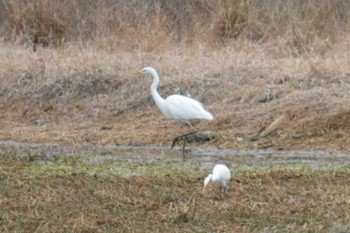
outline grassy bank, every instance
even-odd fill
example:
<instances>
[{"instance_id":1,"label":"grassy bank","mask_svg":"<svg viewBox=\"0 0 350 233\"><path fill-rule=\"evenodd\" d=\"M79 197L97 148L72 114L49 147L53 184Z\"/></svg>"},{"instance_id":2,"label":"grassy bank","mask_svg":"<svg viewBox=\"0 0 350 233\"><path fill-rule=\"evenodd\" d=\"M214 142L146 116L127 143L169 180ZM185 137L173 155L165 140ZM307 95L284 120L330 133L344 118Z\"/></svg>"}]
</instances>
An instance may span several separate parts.
<instances>
[{"instance_id":1,"label":"grassy bank","mask_svg":"<svg viewBox=\"0 0 350 233\"><path fill-rule=\"evenodd\" d=\"M144 165L115 160L92 164L88 159L80 156L65 156L52 161L43 162L37 154L18 157L0 156L0 176L1 180L0 197L0 230L8 232L157 232L304 232L348 232L350 217L348 210L350 201L349 192L350 186L349 167L328 168L321 170L316 170L303 166L282 167L253 169L236 165L232 167L234 178L231 183L225 200L218 200L218 187L212 186L205 194L201 194L203 179L209 171L203 171L195 167L176 162L164 162L161 166L157 163Z\"/></svg>"},{"instance_id":2,"label":"grassy bank","mask_svg":"<svg viewBox=\"0 0 350 233\"><path fill-rule=\"evenodd\" d=\"M350 69L348 64L349 44L349 1L343 0L303 1L297 0L286 3L277 0L251 1L242 0L238 1L181 1L160 0L154 1L89 1L67 0L58 2L39 0L32 1L16 0L0 2L0 51L0 120L0 140L7 140L39 142L55 142L74 145L83 143L146 144L170 144L173 138L188 131L162 116L155 106L150 94L150 77L132 77L131 72L146 66L153 66L158 70L161 80L159 91L163 97L176 93L188 95L202 102L216 119L211 123L199 125L197 129L214 131L218 136L209 146L244 148L261 148L272 147L289 149L328 150L350 150L349 131L350 114L349 79Z\"/></svg>"},{"instance_id":3,"label":"grassy bank","mask_svg":"<svg viewBox=\"0 0 350 233\"><path fill-rule=\"evenodd\" d=\"M350 92L349 69L347 55L349 51L349 37L345 37L341 43L335 44L323 54L314 51L298 57L282 53L279 46L263 45L259 46L241 41L234 42L231 47L212 50L189 48L174 48L165 52L129 52L123 51L107 52L94 48L77 48L73 46L62 49L41 49L36 52L22 47L5 44L1 44L0 79L0 105L3 110L0 114L2 131L0 133L0 140L26 140L34 142L55 142L68 144L97 143L132 144L136 142L140 144L170 144L175 136L185 133L189 130L164 117L156 107L150 93L151 77L133 77L130 72L148 65L154 66L159 72L161 80L159 91L163 97L176 93L188 94L202 102L215 118L214 122L198 124L198 129L214 131L219 137L209 145L222 147L255 148L271 146L289 149L350 150L349 123ZM249 139L258 134L264 135L254 141Z\"/></svg>"}]
</instances>

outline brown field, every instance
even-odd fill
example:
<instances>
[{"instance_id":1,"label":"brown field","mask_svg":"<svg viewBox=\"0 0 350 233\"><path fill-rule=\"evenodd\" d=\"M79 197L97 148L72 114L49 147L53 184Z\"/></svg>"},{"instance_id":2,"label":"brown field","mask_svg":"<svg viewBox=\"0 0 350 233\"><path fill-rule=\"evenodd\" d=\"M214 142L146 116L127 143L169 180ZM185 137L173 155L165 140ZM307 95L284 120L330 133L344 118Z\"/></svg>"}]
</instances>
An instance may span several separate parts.
<instances>
[{"instance_id":1,"label":"brown field","mask_svg":"<svg viewBox=\"0 0 350 233\"><path fill-rule=\"evenodd\" d=\"M0 175L1 179L0 198L0 231L5 232L324 232L343 233L350 231L349 221L350 193L349 167L345 166L323 170L314 170L304 166L284 167L273 167L256 169L233 165L234 176L224 200L219 200L218 186L210 185L206 193L202 194L202 182L207 172L199 170L197 166L167 160L167 161L144 164L118 161L106 161L99 163L92 163L82 156L65 156L43 163L39 154L32 154L25 156L10 156L2 155L0 159Z\"/></svg>"},{"instance_id":2,"label":"brown field","mask_svg":"<svg viewBox=\"0 0 350 233\"><path fill-rule=\"evenodd\" d=\"M125 0L91 1L69 0L57 1L35 0L0 1L0 140L52 143L64 145L96 144L141 145L170 145L173 138L191 130L165 118L156 107L150 93L151 77L134 77L130 72L151 65L159 72L161 81L159 91L163 97L176 93L188 95L202 102L215 118L213 122L196 124L196 129L212 131L218 137L210 142L191 145L203 148L270 148L290 150L350 151L350 145L350 2L346 0L295 0L286 2L275 0L204 1L166 0L151 1ZM118 231L143 232L144 228L149 232L296 232L348 232L349 183L348 168L341 172L304 170L296 172L287 170L238 174L237 184L232 185L229 201L222 201L199 195L204 173L200 171L186 175L177 172L171 179L164 173L155 177L143 173L128 178L109 174L101 177L88 169L83 172L70 171L46 176L28 176L20 169L38 168L29 161L4 157L1 162L0 227L3 231L24 232L38 231L113 232Z\"/></svg>"},{"instance_id":3,"label":"brown field","mask_svg":"<svg viewBox=\"0 0 350 233\"><path fill-rule=\"evenodd\" d=\"M131 72L146 66L154 66L161 76L160 92L164 97L174 93L188 94L204 103L215 116L215 121L197 126L215 132L219 137L208 145L221 147L256 148L270 146L287 149L349 150L349 55L350 50L349 17L344 12L350 8L348 1L293 1L286 6L275 0L257 1L222 1L220 5L214 1L160 1L154 6L144 1L103 1L94 12L94 3L77 1L48 2L43 0L31 1L17 0L3 3L2 24L3 39L0 45L1 51L0 73L1 87L0 105L2 109L0 139L77 144L83 143L148 144L169 144L174 136L188 131L162 116L155 106L150 94L151 77L132 77ZM176 27L171 25L185 25L179 41ZM263 35L258 39L252 36L258 26ZM175 17L181 5L193 14L186 11ZM268 128L276 119L281 119L277 123ZM57 27L63 32L56 36ZM319 25L322 18L327 25ZM77 22L91 22L83 25ZM33 40L38 36L42 40ZM112 130L100 130L105 127ZM245 140L236 139L243 136Z\"/></svg>"}]
</instances>

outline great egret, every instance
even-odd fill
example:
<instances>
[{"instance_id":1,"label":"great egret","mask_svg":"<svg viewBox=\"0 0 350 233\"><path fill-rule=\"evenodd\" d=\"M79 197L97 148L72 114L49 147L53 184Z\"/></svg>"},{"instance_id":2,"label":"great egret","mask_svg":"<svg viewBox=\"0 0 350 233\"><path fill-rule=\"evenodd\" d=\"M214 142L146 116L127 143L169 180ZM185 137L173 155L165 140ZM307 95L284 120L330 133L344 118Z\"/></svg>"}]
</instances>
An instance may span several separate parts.
<instances>
[{"instance_id":1,"label":"great egret","mask_svg":"<svg viewBox=\"0 0 350 233\"><path fill-rule=\"evenodd\" d=\"M202 192L203 194L207 186L210 182L214 182L219 184L220 186L220 193L221 199L223 196L225 187L229 181L231 177L231 174L229 168L225 165L221 164L218 164L214 166L212 173L207 176L204 181L204 187Z\"/></svg>"},{"instance_id":2,"label":"great egret","mask_svg":"<svg viewBox=\"0 0 350 233\"><path fill-rule=\"evenodd\" d=\"M181 95L170 95L165 99L160 96L157 90L159 83L159 77L155 69L151 67L146 67L141 70L134 72L134 74L138 74L145 73L151 74L153 78L153 82L151 86L151 93L156 104L162 113L169 118L181 123L186 124L191 126L190 122L207 121L213 120L212 114L205 110L200 102L191 98Z\"/></svg>"}]
</instances>

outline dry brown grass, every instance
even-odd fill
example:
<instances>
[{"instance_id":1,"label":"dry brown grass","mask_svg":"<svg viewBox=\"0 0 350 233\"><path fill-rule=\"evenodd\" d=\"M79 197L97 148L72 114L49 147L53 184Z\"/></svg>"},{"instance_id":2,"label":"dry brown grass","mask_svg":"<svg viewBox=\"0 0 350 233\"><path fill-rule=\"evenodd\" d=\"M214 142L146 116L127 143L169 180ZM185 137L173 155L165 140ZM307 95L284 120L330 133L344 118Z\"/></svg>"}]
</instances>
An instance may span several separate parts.
<instances>
[{"instance_id":1,"label":"dry brown grass","mask_svg":"<svg viewBox=\"0 0 350 233\"><path fill-rule=\"evenodd\" d=\"M87 143L98 144L171 144L172 138L189 131L161 115L150 94L151 77L132 77L131 71L150 65L157 69L161 77L160 92L164 97L174 93L188 94L204 103L216 118L213 122L200 124L196 127L213 131L218 137L206 145L211 147L258 148L271 147L296 150L350 150L350 93L350 70L349 0L332 0L280 1L276 0L204 1L161 0L157 1L79 1L12 0L0 2L0 108L0 140L39 142L54 142L74 145ZM242 170L236 173L227 201L218 201L212 188L206 196L200 194L204 172L183 169L183 164L168 165L164 163L148 165L128 164L128 169L147 171L130 177L117 176L112 172L126 165L116 163L92 164L81 158L62 158L47 164L36 161L36 154L26 157L0 156L0 231L9 232L184 232L345 232L349 231L349 167L323 171L282 169L263 171Z\"/></svg>"},{"instance_id":2,"label":"dry brown grass","mask_svg":"<svg viewBox=\"0 0 350 233\"><path fill-rule=\"evenodd\" d=\"M93 44L103 49L120 48L155 50L168 45L175 41L177 43L183 40L191 40L204 27L201 22L210 15L214 5L214 1L184 1L180 0L174 1L165 0L155 1L117 1L113 0L103 1L89 1L69 0L54 2L42 0L29 1L25 0L3 1L1 13L4 16L2 30L6 40L29 44L34 46L41 45L45 47L59 45L64 45L66 41L73 41L82 44Z\"/></svg>"},{"instance_id":3,"label":"dry brown grass","mask_svg":"<svg viewBox=\"0 0 350 233\"><path fill-rule=\"evenodd\" d=\"M233 39L243 39L260 43L271 40L282 41L297 55L312 50L317 39L334 41L344 32L348 32L350 19L348 13L350 6L348 0L295 0L287 3L276 0L225 0L221 1L209 0L197 0L193 1L179 0L163 0L149 1L127 0L107 0L91 1L67 0L54 2L45 0L14 0L12 1L2 1L2 6L0 12L0 20L1 30L6 40L35 46L40 45L45 46L64 45L68 42L78 42L78 44L92 44L100 48L108 50L118 48L152 51L161 51L175 45L178 46L183 44L192 45L202 42L212 45L221 45Z\"/></svg>"},{"instance_id":4,"label":"dry brown grass","mask_svg":"<svg viewBox=\"0 0 350 233\"><path fill-rule=\"evenodd\" d=\"M317 171L304 167L292 169L283 168L265 169L246 169L238 167L234 169L234 178L231 182L225 200L219 200L218 186L210 185L205 195L201 194L203 177L207 174L189 165L172 163L168 164L157 163L144 165L111 161L94 164L79 156L69 156L47 163L42 162L39 155L33 154L19 157L2 155L0 159L0 176L1 180L0 195L0 230L6 232L306 232L348 232L350 218L349 211L350 199L349 192L350 184L348 167ZM132 170L136 175L130 176L122 171Z\"/></svg>"},{"instance_id":5,"label":"dry brown grass","mask_svg":"<svg viewBox=\"0 0 350 233\"><path fill-rule=\"evenodd\" d=\"M2 3L2 28L4 37L0 45L0 73L1 139L40 141L55 141L65 143L106 143L127 144L131 143L158 144L169 143L174 136L187 131L161 115L154 105L149 89L151 81L149 77L137 78L130 75L131 71L150 65L157 69L161 77L160 93L165 96L175 93L189 94L204 103L216 118L214 122L198 125L203 129L209 129L220 136L209 145L224 147L264 147L268 145L291 149L310 149L349 150L348 142L344 146L348 133L347 126L329 129L328 124L320 124L327 129L317 129L318 123L331 119L335 120L349 110L349 72L348 57L349 49L348 16L344 12L349 9L348 1L296 1L286 4L275 0L255 1L184 1L127 1L63 1L57 2L16 0ZM48 48L38 47L36 53L22 45L29 38L42 31L46 33L43 38L59 40L62 46L56 47L49 41ZM257 140L252 140L258 133L269 131L269 126L283 113L285 117L277 128ZM60 36L47 35L56 31L55 27L64 29ZM318 135L314 130L328 131Z\"/></svg>"},{"instance_id":6,"label":"dry brown grass","mask_svg":"<svg viewBox=\"0 0 350 233\"><path fill-rule=\"evenodd\" d=\"M150 64L158 70L161 77L161 85L159 90L164 97L177 92L188 94L203 102L217 119L211 123L205 123L198 126L214 131L220 137L211 145L227 147L259 147L267 143L289 149L319 148L318 142L312 139L314 135L304 133L314 120L331 117L337 113L346 112L349 107L349 69L346 57L349 46L347 36L322 54L315 52L296 57L291 54L280 57L276 55L282 45L265 45L259 46L241 41L235 42L232 46L221 49L204 50L196 48L177 48L159 53L117 51L109 53L93 48L77 48L73 46L58 50L54 49L41 49L34 53L29 50L6 44L1 45L2 52L0 65L2 121L2 131L0 137L4 139L39 141L56 141L68 143L80 143L84 142L128 144L133 142L148 143L169 143L175 135L188 131L161 115L154 105L150 92L151 77L133 77L130 72ZM249 138L267 127L285 112L286 118L276 131L257 141L251 142ZM322 149L348 149L346 145L331 145L322 143ZM243 142L237 141L237 134L247 137ZM329 141L339 140L329 134ZM102 127L113 127L109 131L101 130ZM303 137L293 137L298 134L303 134ZM303 140L308 136L311 140Z\"/></svg>"}]
</instances>

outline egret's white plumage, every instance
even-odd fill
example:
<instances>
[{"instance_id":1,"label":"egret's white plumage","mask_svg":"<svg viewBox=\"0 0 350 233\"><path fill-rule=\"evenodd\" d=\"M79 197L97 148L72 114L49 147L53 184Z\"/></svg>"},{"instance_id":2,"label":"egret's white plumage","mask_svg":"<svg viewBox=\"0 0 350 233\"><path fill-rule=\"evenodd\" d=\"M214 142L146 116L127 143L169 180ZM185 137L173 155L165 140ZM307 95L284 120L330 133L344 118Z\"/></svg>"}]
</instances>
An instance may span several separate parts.
<instances>
[{"instance_id":1,"label":"egret's white plumage","mask_svg":"<svg viewBox=\"0 0 350 233\"><path fill-rule=\"evenodd\" d=\"M188 97L180 95L173 95L169 96L165 99L160 96L157 90L159 83L159 77L155 69L151 67L146 67L136 73L146 73L151 74L153 78L153 82L151 86L151 93L154 99L156 104L162 113L169 118L173 119L178 122L186 124L190 124L190 122L203 121L208 121L213 120L212 114L205 110L200 102Z\"/></svg>"},{"instance_id":2,"label":"egret's white plumage","mask_svg":"<svg viewBox=\"0 0 350 233\"><path fill-rule=\"evenodd\" d=\"M216 164L213 169L212 174L210 174L205 178L204 183L203 194L207 186L210 182L214 182L219 184L220 186L220 194L221 192L221 191L228 183L231 177L231 173L229 169L226 165L220 164Z\"/></svg>"}]
</instances>

